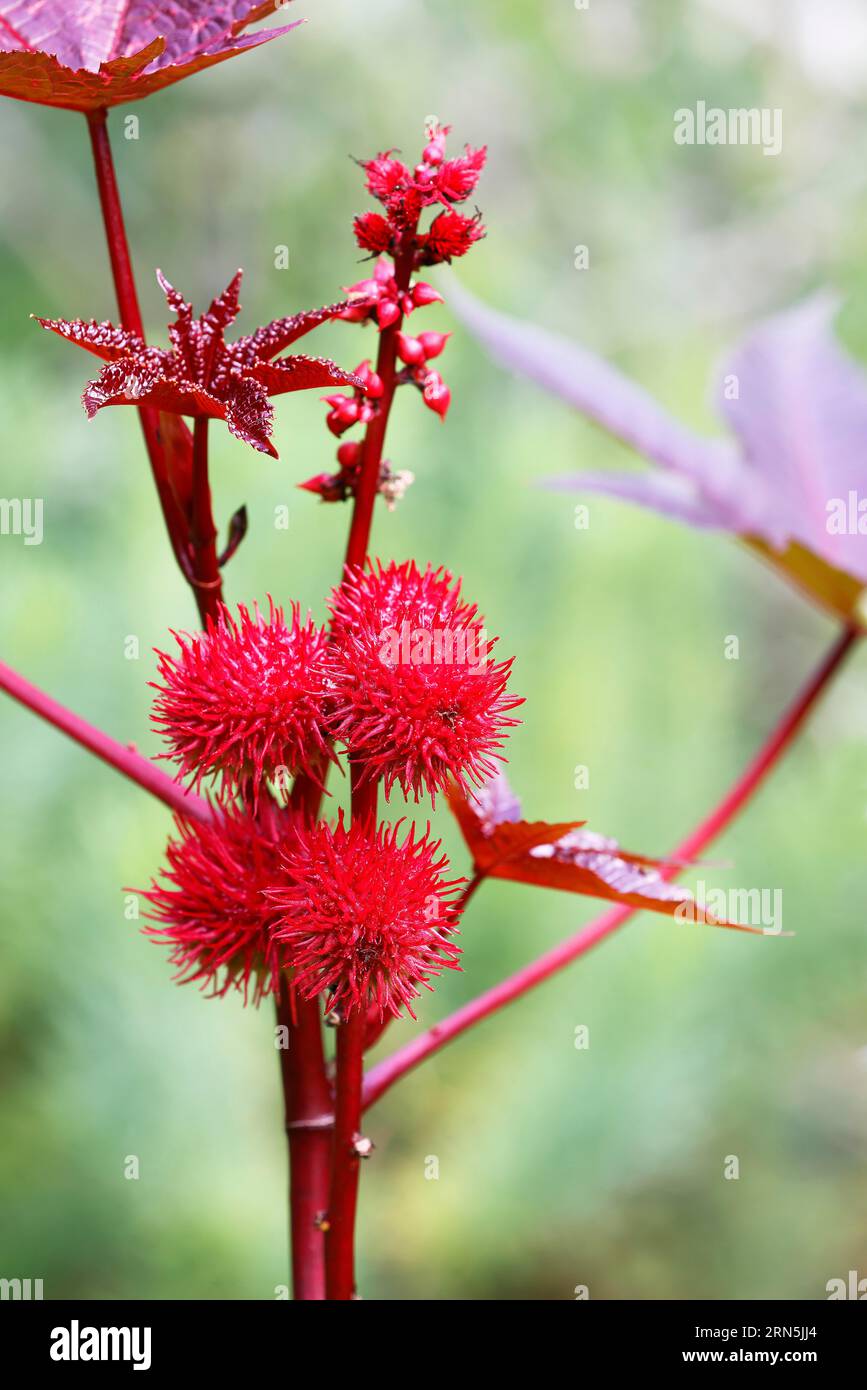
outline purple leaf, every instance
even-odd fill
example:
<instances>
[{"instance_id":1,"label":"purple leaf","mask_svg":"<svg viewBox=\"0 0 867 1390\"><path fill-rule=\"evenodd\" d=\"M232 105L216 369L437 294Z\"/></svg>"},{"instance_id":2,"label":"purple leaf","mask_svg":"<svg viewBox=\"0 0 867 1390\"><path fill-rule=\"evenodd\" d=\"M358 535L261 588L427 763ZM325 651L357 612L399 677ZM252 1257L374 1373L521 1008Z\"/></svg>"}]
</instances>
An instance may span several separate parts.
<instances>
[{"instance_id":1,"label":"purple leaf","mask_svg":"<svg viewBox=\"0 0 867 1390\"><path fill-rule=\"evenodd\" d=\"M459 315L499 363L543 386L667 472L648 475L589 473L549 479L546 485L560 491L607 493L642 505L695 527L722 529L764 541L776 553L795 541L835 567L867 583L867 375L840 347L833 333L834 299L822 294L760 325L726 363L718 391L720 409L736 438L732 442L703 439L672 419L646 391L603 360L558 335L491 310L452 283L452 299Z\"/></svg>"},{"instance_id":2,"label":"purple leaf","mask_svg":"<svg viewBox=\"0 0 867 1390\"><path fill-rule=\"evenodd\" d=\"M867 498L867 375L841 348L832 329L839 302L831 294L820 294L758 326L725 364L723 380L736 379L737 398L727 399L721 387L718 393L719 409L738 437L746 463L767 483L774 517L784 538L797 540L831 564L867 582L867 499L860 514L857 500ZM770 540L770 521L760 532Z\"/></svg>"},{"instance_id":3,"label":"purple leaf","mask_svg":"<svg viewBox=\"0 0 867 1390\"><path fill-rule=\"evenodd\" d=\"M0 95L85 111L142 97L187 75L286 33L299 22L246 35L240 33L249 24L275 11L277 0L133 0L0 0Z\"/></svg>"}]
</instances>

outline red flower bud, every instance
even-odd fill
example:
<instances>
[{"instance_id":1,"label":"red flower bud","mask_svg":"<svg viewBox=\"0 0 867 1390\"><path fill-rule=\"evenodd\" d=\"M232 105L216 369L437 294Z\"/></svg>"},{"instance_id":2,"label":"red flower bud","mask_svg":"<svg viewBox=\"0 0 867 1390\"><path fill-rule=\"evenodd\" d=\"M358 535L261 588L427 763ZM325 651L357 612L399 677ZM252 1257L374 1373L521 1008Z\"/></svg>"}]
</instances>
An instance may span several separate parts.
<instances>
[{"instance_id":1,"label":"red flower bud","mask_svg":"<svg viewBox=\"0 0 867 1390\"><path fill-rule=\"evenodd\" d=\"M355 423L359 417L360 410L359 403L356 399L344 396L335 401L335 410L342 421L348 425Z\"/></svg>"},{"instance_id":2,"label":"red flower bud","mask_svg":"<svg viewBox=\"0 0 867 1390\"><path fill-rule=\"evenodd\" d=\"M425 359L429 360L441 354L451 334L428 331L419 334L417 340L422 346Z\"/></svg>"},{"instance_id":3,"label":"red flower bud","mask_svg":"<svg viewBox=\"0 0 867 1390\"><path fill-rule=\"evenodd\" d=\"M334 475L323 473L311 478L297 485L300 489L309 491L319 496L324 502L335 502L344 500L346 496L346 487L345 482L341 474Z\"/></svg>"},{"instance_id":4,"label":"red flower bud","mask_svg":"<svg viewBox=\"0 0 867 1390\"><path fill-rule=\"evenodd\" d=\"M430 372L427 376L423 390L423 398L426 405L444 420L451 402L451 392L437 372Z\"/></svg>"},{"instance_id":5,"label":"red flower bud","mask_svg":"<svg viewBox=\"0 0 867 1390\"><path fill-rule=\"evenodd\" d=\"M424 282L417 282L412 289L412 295L415 306L419 307L436 302L443 302L443 296L430 285Z\"/></svg>"},{"instance_id":6,"label":"red flower bud","mask_svg":"<svg viewBox=\"0 0 867 1390\"><path fill-rule=\"evenodd\" d=\"M352 469L357 465L361 446L357 441L349 441L340 445L337 451L337 459L342 468L347 469Z\"/></svg>"},{"instance_id":7,"label":"red flower bud","mask_svg":"<svg viewBox=\"0 0 867 1390\"><path fill-rule=\"evenodd\" d=\"M364 395L371 399L378 399L383 394L384 386L381 379L371 366L368 359L359 364L354 373L364 382Z\"/></svg>"},{"instance_id":8,"label":"red flower bud","mask_svg":"<svg viewBox=\"0 0 867 1390\"><path fill-rule=\"evenodd\" d=\"M343 321L355 323L364 321L368 316L370 309L369 305L360 304L351 306L338 312L335 317Z\"/></svg>"},{"instance_id":9,"label":"red flower bud","mask_svg":"<svg viewBox=\"0 0 867 1390\"><path fill-rule=\"evenodd\" d=\"M336 409L332 409L326 417L326 424L330 432L338 438L357 421L357 407L349 419L342 410Z\"/></svg>"},{"instance_id":10,"label":"red flower bud","mask_svg":"<svg viewBox=\"0 0 867 1390\"><path fill-rule=\"evenodd\" d=\"M426 355L421 341L417 338L406 335L398 332L397 339L397 353L401 360L408 365L414 366L424 361Z\"/></svg>"},{"instance_id":11,"label":"red flower bud","mask_svg":"<svg viewBox=\"0 0 867 1390\"><path fill-rule=\"evenodd\" d=\"M377 318L380 330L382 330L388 327L400 318L400 309L398 303L391 299L382 299L377 307Z\"/></svg>"}]
</instances>

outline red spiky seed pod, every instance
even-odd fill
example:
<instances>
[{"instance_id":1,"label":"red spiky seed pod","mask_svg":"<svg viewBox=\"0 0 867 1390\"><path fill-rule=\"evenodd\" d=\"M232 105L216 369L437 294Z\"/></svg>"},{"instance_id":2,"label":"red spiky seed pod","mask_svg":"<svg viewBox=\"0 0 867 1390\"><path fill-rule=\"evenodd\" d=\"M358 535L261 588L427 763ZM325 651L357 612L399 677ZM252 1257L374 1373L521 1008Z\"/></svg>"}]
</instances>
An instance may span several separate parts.
<instances>
[{"instance_id":1,"label":"red spiky seed pod","mask_svg":"<svg viewBox=\"0 0 867 1390\"><path fill-rule=\"evenodd\" d=\"M169 945L178 983L196 982L218 997L235 988L255 1004L277 988L279 972L288 964L287 946L274 938L276 913L267 893L286 882L283 852L294 836L297 820L290 812L264 800L255 819L248 811L229 804L215 807L213 822L205 824L178 815L175 819L178 835L168 840L165 869L141 895L152 908L147 920L159 924L143 928L152 940Z\"/></svg>"},{"instance_id":2,"label":"red spiky seed pod","mask_svg":"<svg viewBox=\"0 0 867 1390\"><path fill-rule=\"evenodd\" d=\"M452 897L464 880L446 880L448 860L438 856L441 843L429 841L429 830L418 840L413 826L401 844L397 841L401 822L393 826L381 825L375 833L355 820L347 830L341 815L335 828L322 821L301 829L284 859L285 882L270 891L269 898L280 919L274 936L290 953L294 969L293 984L305 999L326 993L326 1011L338 1010L342 1017L359 1007L397 1016L405 1009L414 1018L412 1002L444 968L458 968L459 947L450 939L457 927L458 913Z\"/></svg>"},{"instance_id":3,"label":"red spiky seed pod","mask_svg":"<svg viewBox=\"0 0 867 1390\"><path fill-rule=\"evenodd\" d=\"M461 601L460 586L446 570L420 570L413 561L366 569L348 569L344 582L332 595L332 641L324 658L331 732L363 767L362 781L381 777L387 797L396 783L417 801L424 790L432 796L452 778L462 786L483 784L496 772L504 735L517 722L509 713L523 701L505 692L512 661L496 662L490 658L494 643L489 640L475 607Z\"/></svg>"},{"instance_id":4,"label":"red spiky seed pod","mask_svg":"<svg viewBox=\"0 0 867 1390\"><path fill-rule=\"evenodd\" d=\"M152 683L157 692L152 722L170 746L167 756L179 762L179 775L197 785L208 776L221 774L225 786L233 790L251 787L255 799L264 778L304 771L315 778L323 757L331 756L323 729L320 663L328 637L308 616L302 623L297 603L292 605L288 623L283 610L270 599L268 616L239 604L237 621L224 606L216 623L209 619L205 632L194 635L173 633L181 650L174 656L158 651L160 683Z\"/></svg>"}]
</instances>

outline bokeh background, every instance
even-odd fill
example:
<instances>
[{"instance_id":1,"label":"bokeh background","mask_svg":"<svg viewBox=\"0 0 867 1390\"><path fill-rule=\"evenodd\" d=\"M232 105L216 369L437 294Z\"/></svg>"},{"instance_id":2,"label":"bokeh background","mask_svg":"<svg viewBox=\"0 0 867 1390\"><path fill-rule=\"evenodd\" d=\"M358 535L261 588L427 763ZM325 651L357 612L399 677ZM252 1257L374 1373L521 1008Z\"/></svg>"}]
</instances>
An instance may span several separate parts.
<instances>
[{"instance_id":1,"label":"bokeh background","mask_svg":"<svg viewBox=\"0 0 867 1390\"><path fill-rule=\"evenodd\" d=\"M594 0L586 11L567 0L296 1L305 28L110 118L148 330L162 342L165 311L151 272L158 264L200 307L244 265L243 327L328 300L363 273L349 228L368 201L351 159L395 145L414 155L427 115L452 122L457 140L490 145L490 162L478 195L490 235L455 272L487 302L568 332L622 364L690 425L716 431L705 388L715 359L753 321L823 284L842 292L841 336L867 362L867 20L856 1ZM867 661L857 653L779 771L698 872L710 885L782 888L787 940L684 928L645 913L585 960L441 1053L370 1113L376 1156L362 1172L361 1290L373 1298L570 1298L581 1283L597 1298L824 1298L827 1279L867 1268L867 956L864 841L867 800ZM169 817L159 805L6 699L0 705L1 1274L44 1279L46 1297L269 1298L286 1277L285 1166L272 1016L174 986L166 959L125 916L124 886L144 886L160 863ZM388 455L418 480L394 515L378 512L374 544L381 556L441 561L460 573L515 665L526 721L510 741L510 775L532 817L580 818L632 848L663 854L722 795L832 636L832 625L728 537L699 535L608 500L592 500L590 530L575 531L572 499L538 489L542 476L630 460L557 402L501 374L443 307L428 312L425 327L457 328L442 365L455 397L445 426L408 393L398 398ZM193 619L189 596L168 554L133 412L106 412L89 426L78 403L89 360L38 330L28 314L107 317L115 313L82 119L5 100L0 108L0 398L3 495L45 498L44 544L1 538L0 657L115 736L158 751L147 725L153 646ZM215 500L222 524L245 501L252 530L227 574L231 598L295 597L320 616L338 568L349 513L294 489L334 457L314 393L278 401L277 464L213 430ZM426 1025L589 920L592 901L505 884L485 887L464 921L465 972L443 980L421 1010ZM696 102L784 108L784 152L675 146L672 111ZM351 366L371 348L356 327L332 325L315 344ZM446 811L434 823L464 864ZM390 1030L382 1052L413 1035L408 1022ZM575 245L590 246L590 271L574 270ZM740 1180L723 1180L726 1155L740 1158ZM740 660L724 660L725 636L740 637ZM129 1154L140 1158L140 1181L123 1178ZM124 116L139 117L139 139L124 139ZM579 1024L590 1027L590 1050L574 1049ZM574 789L577 764L590 768L589 789ZM275 529L275 508L287 503L290 529ZM289 246L289 270L275 269L276 246ZM127 637L139 638L141 659L125 659ZM439 1158L439 1180L425 1180L427 1157Z\"/></svg>"}]
</instances>

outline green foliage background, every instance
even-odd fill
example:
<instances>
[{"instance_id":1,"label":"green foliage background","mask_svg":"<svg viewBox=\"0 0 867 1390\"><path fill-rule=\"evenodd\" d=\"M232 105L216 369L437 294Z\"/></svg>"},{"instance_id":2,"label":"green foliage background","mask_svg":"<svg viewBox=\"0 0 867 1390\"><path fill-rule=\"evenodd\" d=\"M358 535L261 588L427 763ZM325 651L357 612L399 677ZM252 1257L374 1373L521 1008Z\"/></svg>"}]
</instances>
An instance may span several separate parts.
<instances>
[{"instance_id":1,"label":"green foliage background","mask_svg":"<svg viewBox=\"0 0 867 1390\"><path fill-rule=\"evenodd\" d=\"M619 362L691 425L716 430L706 387L716 356L756 318L825 283L843 292L842 335L866 359L864 84L818 80L787 30L755 41L712 4L485 0L296 0L311 22L297 33L110 117L147 324L158 342L165 329L155 265L201 306L244 265L243 327L329 299L361 275L350 217L368 204L350 159L398 144L412 156L428 114L453 123L456 140L490 144L490 164L478 194L490 235L455 273L488 302L565 330ZM570 1298L581 1283L597 1298L823 1298L827 1279L867 1266L867 1030L865 657L858 652L791 755L698 873L711 885L782 888L787 939L765 940L639 918L584 961L438 1056L370 1114L377 1155L362 1173L361 1288L367 1298ZM124 917L124 885L144 886L159 864L169 819L161 807L7 700L0 705L0 1126L0 1274L44 1279L47 1297L269 1298L286 1277L285 1165L271 1015L173 986L166 960ZM510 774L531 816L580 817L634 849L663 853L722 795L831 637L833 627L727 537L699 536L614 502L592 500L590 530L575 531L572 499L538 489L539 478L581 467L630 465L626 453L534 388L503 376L443 307L427 313L425 327L457 328L443 365L455 402L444 427L410 395L399 397L388 455L418 479L398 511L376 517L376 552L449 564L516 660L514 684L528 699L510 749ZM1 538L0 657L114 735L156 753L147 722L153 646L194 617L167 550L133 412L108 411L89 425L78 403L89 359L41 333L27 314L106 317L115 314L82 119L5 100L0 109L0 398L3 495L45 498L45 544ZM252 530L227 574L232 599L296 598L320 615L339 566L348 514L294 489L334 457L314 395L278 402L277 464L214 430L215 499L222 523L246 501ZM498 884L477 896L464 924L465 967L423 1002L422 1027L588 921L592 902ZM784 153L674 146L672 111L697 101L784 108ZM372 348L355 327L333 325L315 343L350 367ZM446 811L434 823L463 862ZM573 269L575 245L590 246L590 271ZM414 1033L405 1023L389 1031L383 1051ZM723 1180L725 1156L739 1156L740 1180ZM589 790L573 789L575 765L590 767ZM590 1027L590 1050L574 1049L576 1025ZM740 660L723 659L728 634L740 637ZM140 1181L123 1178L128 1154L140 1158ZM291 507L289 532L273 526L278 505ZM141 660L124 659L127 636L139 637ZM274 269L278 245L289 246L290 270ZM439 1157L439 1181L424 1179L429 1155Z\"/></svg>"}]
</instances>

